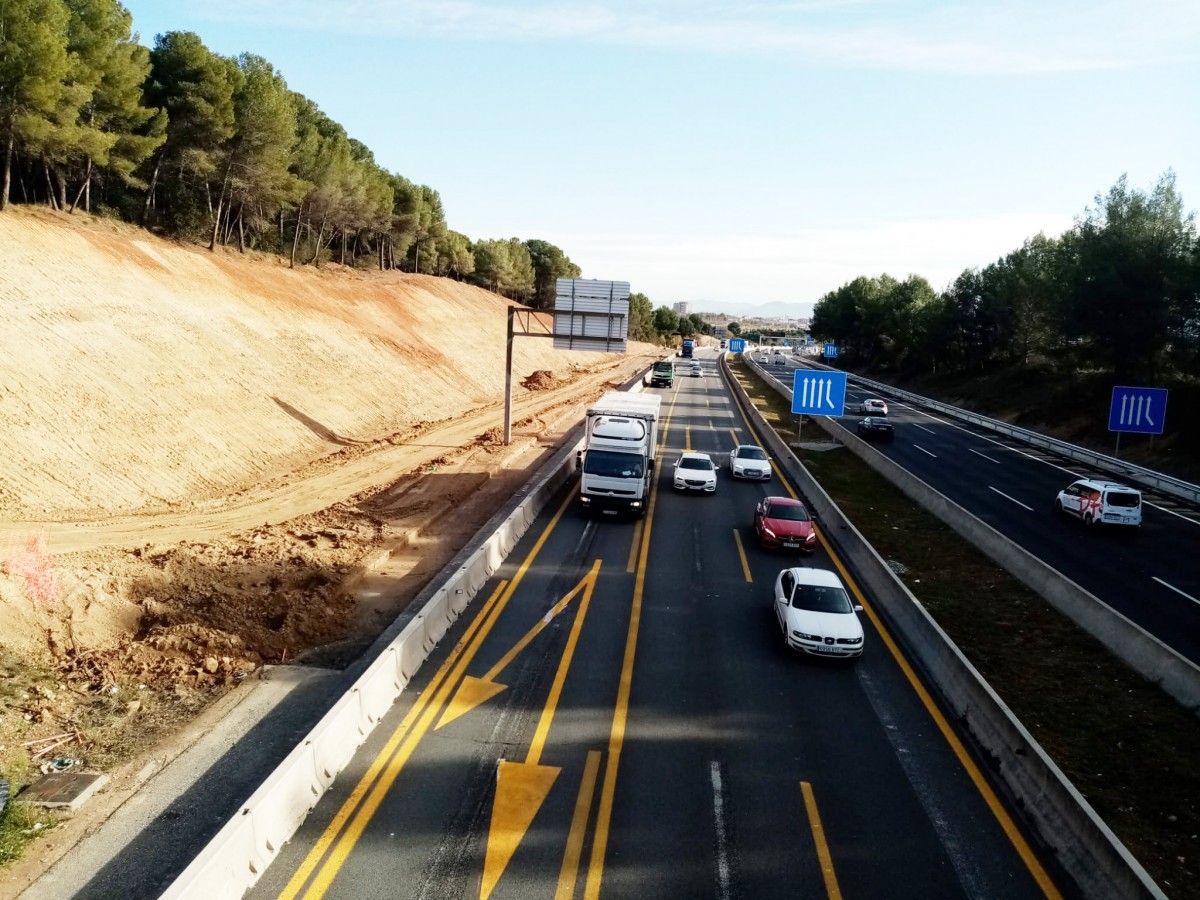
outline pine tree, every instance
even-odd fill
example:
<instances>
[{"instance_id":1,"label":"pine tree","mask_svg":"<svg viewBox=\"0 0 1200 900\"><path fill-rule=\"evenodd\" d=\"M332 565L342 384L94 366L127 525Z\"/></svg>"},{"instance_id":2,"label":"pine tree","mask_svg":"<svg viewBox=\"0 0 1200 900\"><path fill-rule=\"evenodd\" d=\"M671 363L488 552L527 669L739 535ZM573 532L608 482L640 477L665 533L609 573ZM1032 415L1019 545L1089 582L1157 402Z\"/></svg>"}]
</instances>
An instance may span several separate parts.
<instances>
[{"instance_id":1,"label":"pine tree","mask_svg":"<svg viewBox=\"0 0 1200 900\"><path fill-rule=\"evenodd\" d=\"M0 211L6 207L9 197L13 156L17 149L39 150L54 132L70 64L67 48L68 11L62 0L5 0L0 5L0 138L3 142L3 175L0 181Z\"/></svg>"}]
</instances>

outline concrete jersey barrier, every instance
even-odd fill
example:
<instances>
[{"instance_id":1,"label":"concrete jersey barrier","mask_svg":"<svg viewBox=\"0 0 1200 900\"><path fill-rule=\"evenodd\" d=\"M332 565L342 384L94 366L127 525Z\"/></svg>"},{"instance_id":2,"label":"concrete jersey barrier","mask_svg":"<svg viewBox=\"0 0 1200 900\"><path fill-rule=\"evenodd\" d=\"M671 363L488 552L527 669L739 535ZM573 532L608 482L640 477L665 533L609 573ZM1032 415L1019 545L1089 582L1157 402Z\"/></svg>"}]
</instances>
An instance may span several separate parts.
<instances>
[{"instance_id":1,"label":"concrete jersey barrier","mask_svg":"<svg viewBox=\"0 0 1200 900\"><path fill-rule=\"evenodd\" d=\"M835 546L910 657L919 666L942 703L988 756L988 767L1014 805L1021 810L1043 844L1088 898L1167 898L1163 892L951 640L753 406L735 379L727 377L736 400L763 438L766 447L813 510L824 535Z\"/></svg>"},{"instance_id":2,"label":"concrete jersey barrier","mask_svg":"<svg viewBox=\"0 0 1200 900\"><path fill-rule=\"evenodd\" d=\"M237 900L254 885L387 712L443 636L516 545L552 497L573 476L575 453L582 445L579 428L503 509L493 516L384 633L371 646L356 665L363 670L354 683L243 804L161 896L165 900ZM623 385L624 390L641 391L647 369Z\"/></svg>"}]
</instances>

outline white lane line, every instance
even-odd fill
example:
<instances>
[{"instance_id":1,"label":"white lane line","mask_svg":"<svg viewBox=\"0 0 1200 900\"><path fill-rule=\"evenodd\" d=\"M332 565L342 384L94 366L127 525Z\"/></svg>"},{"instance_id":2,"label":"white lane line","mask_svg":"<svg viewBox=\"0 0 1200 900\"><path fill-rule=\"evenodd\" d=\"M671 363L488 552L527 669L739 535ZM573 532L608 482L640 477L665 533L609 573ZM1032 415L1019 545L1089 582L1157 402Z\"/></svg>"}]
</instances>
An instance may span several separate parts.
<instances>
[{"instance_id":1,"label":"white lane line","mask_svg":"<svg viewBox=\"0 0 1200 900\"><path fill-rule=\"evenodd\" d=\"M913 446L917 449L933 458L937 459L937 455L931 452L919 445L913 443Z\"/></svg>"},{"instance_id":2,"label":"white lane line","mask_svg":"<svg viewBox=\"0 0 1200 900\"><path fill-rule=\"evenodd\" d=\"M970 452L971 452L993 463L1000 464L1000 461L986 455L972 448L968 448Z\"/></svg>"},{"instance_id":3,"label":"white lane line","mask_svg":"<svg viewBox=\"0 0 1200 900\"><path fill-rule=\"evenodd\" d=\"M937 434L932 430L914 422L910 424L914 427L918 428L931 434Z\"/></svg>"},{"instance_id":4,"label":"white lane line","mask_svg":"<svg viewBox=\"0 0 1200 900\"><path fill-rule=\"evenodd\" d=\"M1178 588L1161 579L1156 576L1151 576L1154 581L1167 588L1179 594L1189 600L1200 605L1200 599L1195 598Z\"/></svg>"},{"instance_id":5,"label":"white lane line","mask_svg":"<svg viewBox=\"0 0 1200 900\"><path fill-rule=\"evenodd\" d=\"M710 772L713 791L713 800L717 845L717 875L719 895L723 900L727 900L730 896L730 877L728 861L727 832L725 819L722 780L719 763L715 760L711 762Z\"/></svg>"},{"instance_id":6,"label":"white lane line","mask_svg":"<svg viewBox=\"0 0 1200 900\"><path fill-rule=\"evenodd\" d=\"M1032 512L1034 508L989 485L989 489L1003 497L1031 512Z\"/></svg>"}]
</instances>

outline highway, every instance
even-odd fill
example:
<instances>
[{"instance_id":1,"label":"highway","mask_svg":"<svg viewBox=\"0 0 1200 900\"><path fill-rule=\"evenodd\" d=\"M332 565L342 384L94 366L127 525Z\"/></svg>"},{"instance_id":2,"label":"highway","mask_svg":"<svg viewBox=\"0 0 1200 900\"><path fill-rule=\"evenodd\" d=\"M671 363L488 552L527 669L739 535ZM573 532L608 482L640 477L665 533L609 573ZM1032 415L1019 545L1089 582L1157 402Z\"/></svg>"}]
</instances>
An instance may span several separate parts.
<instances>
[{"instance_id":1,"label":"highway","mask_svg":"<svg viewBox=\"0 0 1200 900\"><path fill-rule=\"evenodd\" d=\"M1114 527L1090 532L1077 520L1057 516L1052 508L1058 492L1080 477L1107 477L1096 471L1013 440L954 422L899 401L884 393L895 430L895 442L874 444L884 454L1194 662L1200 661L1200 509L1144 489L1143 524L1140 529ZM860 400L879 395L850 384L847 388L847 415L840 421L853 430ZM768 365L763 368L790 389L796 361L790 359L785 366Z\"/></svg>"},{"instance_id":2,"label":"highway","mask_svg":"<svg viewBox=\"0 0 1200 900\"><path fill-rule=\"evenodd\" d=\"M259 882L251 897L422 898L768 898L772 897L1007 898L1058 896L1067 886L1039 855L936 707L917 691L918 677L885 637L867 601L865 654L857 665L811 663L784 649L771 608L772 581L790 559L757 548L749 525L758 498L787 490L781 483L734 483L723 470L716 495L677 495L668 485L674 457L687 448L723 455L736 442L752 439L707 351L704 378L682 377L666 390L657 487L645 522L585 518L569 490L552 503L431 656L412 684ZM829 568L836 564L820 550L802 563Z\"/></svg>"}]
</instances>

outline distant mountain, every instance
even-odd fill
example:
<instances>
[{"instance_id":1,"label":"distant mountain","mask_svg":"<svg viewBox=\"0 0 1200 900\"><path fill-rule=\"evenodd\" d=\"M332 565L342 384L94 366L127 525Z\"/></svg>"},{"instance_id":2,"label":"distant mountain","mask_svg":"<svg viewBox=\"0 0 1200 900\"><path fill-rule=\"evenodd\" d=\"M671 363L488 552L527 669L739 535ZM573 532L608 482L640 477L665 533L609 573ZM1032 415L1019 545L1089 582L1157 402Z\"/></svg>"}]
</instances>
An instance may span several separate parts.
<instances>
[{"instance_id":1,"label":"distant mountain","mask_svg":"<svg viewBox=\"0 0 1200 900\"><path fill-rule=\"evenodd\" d=\"M777 317L806 318L812 316L814 302L793 302L779 301L757 304L746 301L728 301L700 300L689 302L689 311L708 313L719 313L728 314L733 317L754 318L773 318Z\"/></svg>"}]
</instances>

